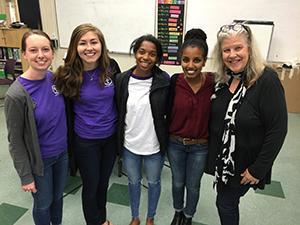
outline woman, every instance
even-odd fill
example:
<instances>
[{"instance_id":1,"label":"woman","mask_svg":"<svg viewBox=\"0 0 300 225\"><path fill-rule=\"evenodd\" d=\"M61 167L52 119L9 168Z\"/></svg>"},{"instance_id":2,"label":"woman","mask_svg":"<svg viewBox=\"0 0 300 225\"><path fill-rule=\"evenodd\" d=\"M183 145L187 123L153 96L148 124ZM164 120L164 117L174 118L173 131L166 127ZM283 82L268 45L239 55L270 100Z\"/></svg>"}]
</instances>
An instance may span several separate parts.
<instances>
[{"instance_id":1,"label":"woman","mask_svg":"<svg viewBox=\"0 0 300 225\"><path fill-rule=\"evenodd\" d=\"M132 217L130 225L140 225L139 212L140 197L141 193L142 165L143 163L148 181L148 209L146 225L153 225L157 206L159 200L161 189L160 179L167 143L167 131L165 113L169 82L169 76L155 65L162 61L162 47L159 41L153 35L145 35L138 38L131 44L130 51L133 50L136 61L136 65L124 73L117 75L116 80L116 97L119 116L118 125L118 130L119 140L118 146L123 158L124 166L127 172L129 184L128 185Z\"/></svg>"},{"instance_id":2,"label":"woman","mask_svg":"<svg viewBox=\"0 0 300 225\"><path fill-rule=\"evenodd\" d=\"M13 159L15 168L20 176L22 189L27 192L31 192L33 197L33 218L36 225L62 224L63 192L66 180L68 168L67 143L67 130L64 100L53 84L53 74L48 69L52 62L54 55L54 50L49 36L44 32L37 30L33 30L25 33L22 38L21 48L23 57L28 63L29 67L10 87L7 92L5 99L5 113L8 132L9 148L11 155Z\"/></svg>"},{"instance_id":3,"label":"woman","mask_svg":"<svg viewBox=\"0 0 300 225\"><path fill-rule=\"evenodd\" d=\"M98 28L90 24L81 24L75 28L72 34L64 65L59 67L55 76L55 82L58 89L68 100L69 110L68 114L71 119L69 126L73 134L71 137L74 149L74 154L76 163L79 169L83 184L82 193L82 201L84 217L88 225L111 224L106 217L107 191L110 177L116 157L116 124L117 118L114 100L114 89L113 76L118 68L111 67L103 34Z\"/></svg>"},{"instance_id":4,"label":"woman","mask_svg":"<svg viewBox=\"0 0 300 225\"><path fill-rule=\"evenodd\" d=\"M169 131L170 137L168 151L168 156L171 168L172 176L172 186L173 206L176 212L170 225L191 225L193 215L195 214L199 197L201 179L205 166L208 148L208 123L210 111L210 98L213 92L214 82L213 73L201 72L206 62L208 51L208 47L206 41L206 34L200 29L193 29L187 32L184 42L179 53L183 73L173 75L171 79L170 88L170 96Z\"/></svg>"},{"instance_id":5,"label":"woman","mask_svg":"<svg viewBox=\"0 0 300 225\"><path fill-rule=\"evenodd\" d=\"M207 172L215 176L215 182L217 190L217 198L216 203L220 219L222 225L239 225L239 200L251 187L264 189L265 184L270 184L271 169L275 159L281 148L287 132L287 112L284 91L275 71L265 66L256 49L250 28L241 24L223 25L217 35L217 42L214 53L218 68L216 91L213 99L210 124L209 153L207 168Z\"/></svg>"}]
</instances>

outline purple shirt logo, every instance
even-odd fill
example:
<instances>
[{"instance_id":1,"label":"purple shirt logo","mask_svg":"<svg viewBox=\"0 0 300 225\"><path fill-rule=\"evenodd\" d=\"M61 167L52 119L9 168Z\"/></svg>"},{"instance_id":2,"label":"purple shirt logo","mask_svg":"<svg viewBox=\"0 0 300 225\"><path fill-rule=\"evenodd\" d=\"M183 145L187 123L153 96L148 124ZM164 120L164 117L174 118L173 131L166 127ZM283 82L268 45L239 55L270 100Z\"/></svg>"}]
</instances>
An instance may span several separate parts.
<instances>
[{"instance_id":1,"label":"purple shirt logo","mask_svg":"<svg viewBox=\"0 0 300 225\"><path fill-rule=\"evenodd\" d=\"M56 87L57 86L53 85L51 87L52 89L52 91L56 97L57 96L60 94L56 88Z\"/></svg>"},{"instance_id":2,"label":"purple shirt logo","mask_svg":"<svg viewBox=\"0 0 300 225\"><path fill-rule=\"evenodd\" d=\"M104 83L105 87L109 87L113 85L113 83L112 79L108 77L108 78L105 79Z\"/></svg>"}]
</instances>

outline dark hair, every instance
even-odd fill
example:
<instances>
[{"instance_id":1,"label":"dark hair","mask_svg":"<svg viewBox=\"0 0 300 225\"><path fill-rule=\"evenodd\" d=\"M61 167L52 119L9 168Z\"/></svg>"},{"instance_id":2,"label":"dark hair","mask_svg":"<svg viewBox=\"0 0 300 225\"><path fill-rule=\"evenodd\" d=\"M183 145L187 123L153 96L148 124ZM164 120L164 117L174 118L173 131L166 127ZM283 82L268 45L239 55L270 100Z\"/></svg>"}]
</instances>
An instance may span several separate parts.
<instances>
[{"instance_id":1,"label":"dark hair","mask_svg":"<svg viewBox=\"0 0 300 225\"><path fill-rule=\"evenodd\" d=\"M197 28L196 30L195 28L190 30L185 34L184 41L184 42L181 47L179 53L179 57L181 57L183 50L188 47L196 47L202 50L204 58L207 59L208 50L208 46L206 41L207 37L206 33L201 29Z\"/></svg>"},{"instance_id":2,"label":"dark hair","mask_svg":"<svg viewBox=\"0 0 300 225\"><path fill-rule=\"evenodd\" d=\"M134 54L136 54L141 45L144 41L147 41L152 43L156 46L157 62L159 65L163 58L163 53L162 46L160 42L157 38L150 34L146 34L148 35L144 35L136 39L131 43L130 48L130 54L132 50Z\"/></svg>"},{"instance_id":3,"label":"dark hair","mask_svg":"<svg viewBox=\"0 0 300 225\"><path fill-rule=\"evenodd\" d=\"M89 23L85 23L77 26L73 31L71 37L70 42L67 53L66 58L63 65L58 68L55 73L54 79L57 89L66 96L71 98L80 99L80 90L83 80L83 76L84 68L82 60L79 56L77 50L78 43L83 35L91 31L92 32L97 35L101 44L101 55L98 61L101 69L100 78L100 84L103 85L106 78L111 76L109 69L109 63L110 63L107 49L103 33L95 26Z\"/></svg>"},{"instance_id":4,"label":"dark hair","mask_svg":"<svg viewBox=\"0 0 300 225\"><path fill-rule=\"evenodd\" d=\"M24 52L26 51L27 44L26 43L27 38L32 35L37 35L42 36L49 40L49 44L52 51L54 51L54 47L49 36L48 35L48 34L43 31L34 29L34 30L27 31L27 32L23 34L21 42L21 51Z\"/></svg>"}]
</instances>

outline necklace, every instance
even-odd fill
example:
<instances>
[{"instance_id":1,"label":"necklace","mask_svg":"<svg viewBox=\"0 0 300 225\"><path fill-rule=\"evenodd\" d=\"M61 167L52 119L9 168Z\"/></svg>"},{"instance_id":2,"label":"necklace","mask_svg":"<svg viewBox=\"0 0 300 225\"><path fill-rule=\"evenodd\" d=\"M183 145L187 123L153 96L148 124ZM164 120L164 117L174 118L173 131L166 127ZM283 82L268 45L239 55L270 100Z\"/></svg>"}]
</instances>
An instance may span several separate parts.
<instances>
[{"instance_id":1,"label":"necklace","mask_svg":"<svg viewBox=\"0 0 300 225\"><path fill-rule=\"evenodd\" d=\"M96 68L93 72L89 72L89 71L86 72L90 81L93 81L95 78L98 71Z\"/></svg>"}]
</instances>

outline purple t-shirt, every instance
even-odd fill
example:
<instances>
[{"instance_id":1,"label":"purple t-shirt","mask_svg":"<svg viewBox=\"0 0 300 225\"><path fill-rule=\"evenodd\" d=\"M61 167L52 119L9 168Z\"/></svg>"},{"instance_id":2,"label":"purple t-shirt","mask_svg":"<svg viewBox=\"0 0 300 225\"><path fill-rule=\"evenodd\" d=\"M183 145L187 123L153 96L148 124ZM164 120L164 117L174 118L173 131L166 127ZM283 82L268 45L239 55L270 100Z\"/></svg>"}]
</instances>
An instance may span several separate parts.
<instances>
[{"instance_id":1,"label":"purple t-shirt","mask_svg":"<svg viewBox=\"0 0 300 225\"><path fill-rule=\"evenodd\" d=\"M89 71L85 71L83 75L83 82L80 91L80 100L74 102L75 123L74 125L75 133L83 138L90 139L99 139L106 138L110 136L115 132L116 128L117 115L116 114L116 108L114 100L114 86L113 81L109 78L106 79L105 83L102 87L99 82L99 77L100 69L99 68Z\"/></svg>"},{"instance_id":2,"label":"purple t-shirt","mask_svg":"<svg viewBox=\"0 0 300 225\"><path fill-rule=\"evenodd\" d=\"M67 130L65 108L64 100L62 96L56 90L52 80L53 73L48 71L44 79L40 80L30 80L23 77L18 78L19 82L23 85L31 97L35 104L34 113L41 153L42 158L47 158L52 157L58 155L67 149Z\"/></svg>"}]
</instances>

